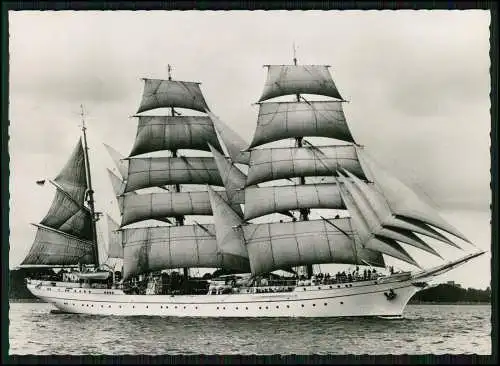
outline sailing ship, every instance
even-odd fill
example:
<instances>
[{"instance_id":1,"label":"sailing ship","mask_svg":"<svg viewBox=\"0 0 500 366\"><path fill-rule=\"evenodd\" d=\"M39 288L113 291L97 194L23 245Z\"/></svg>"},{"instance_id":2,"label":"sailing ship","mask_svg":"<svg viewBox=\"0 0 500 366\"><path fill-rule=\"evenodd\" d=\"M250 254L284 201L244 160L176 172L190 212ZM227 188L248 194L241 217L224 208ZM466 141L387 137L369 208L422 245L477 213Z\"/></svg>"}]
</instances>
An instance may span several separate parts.
<instances>
[{"instance_id":1,"label":"sailing ship","mask_svg":"<svg viewBox=\"0 0 500 366\"><path fill-rule=\"evenodd\" d=\"M442 218L434 208L409 187L376 163L355 139L347 123L342 98L327 65L300 65L295 58L291 65L267 65L267 80L258 103L257 125L250 145L209 109L198 82L173 80L169 71L169 79L145 79L141 104L135 116L138 120L137 134L130 154L126 157L106 144L119 175L108 169L121 216L119 225L108 214L109 256L122 259L122 271L116 271L99 261L96 223L101 215L95 212L85 125L83 133L67 163L55 179L56 195L47 215L37 226L35 241L21 266L79 267L59 278L27 278L27 287L36 296L65 312L120 316L279 317L401 316L408 302L415 293L431 285L430 280L484 253L480 250L427 269L423 268L406 250L410 246L439 257L438 251L427 242L429 238L460 250L457 240L471 243L464 235ZM387 271L386 256L406 262L419 269L412 271ZM325 264L343 265L348 269L333 275L317 272ZM147 115L143 113L163 108L170 111L165 115ZM194 272L199 268L216 270L201 277ZM326 145L313 144L311 137L332 141ZM196 217L207 217L211 223L200 223Z\"/></svg>"}]
</instances>

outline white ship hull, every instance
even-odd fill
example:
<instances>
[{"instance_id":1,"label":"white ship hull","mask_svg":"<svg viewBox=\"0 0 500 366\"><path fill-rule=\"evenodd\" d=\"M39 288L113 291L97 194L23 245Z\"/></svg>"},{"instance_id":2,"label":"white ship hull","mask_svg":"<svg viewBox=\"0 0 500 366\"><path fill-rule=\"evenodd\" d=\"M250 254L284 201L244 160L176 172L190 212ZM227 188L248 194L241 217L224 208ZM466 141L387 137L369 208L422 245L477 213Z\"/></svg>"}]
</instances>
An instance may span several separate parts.
<instances>
[{"instance_id":1,"label":"white ship hull","mask_svg":"<svg viewBox=\"0 0 500 366\"><path fill-rule=\"evenodd\" d=\"M393 281L375 284L373 280L343 284L297 287L291 292L231 294L223 295L127 295L120 290L65 287L77 284L65 283L51 284L32 280L28 287L33 294L44 301L54 304L61 311L73 313L120 316L163 316L186 317L339 317L362 316L401 316L409 300L421 288L413 284L411 280ZM396 295L393 299L387 296L392 289Z\"/></svg>"}]
</instances>

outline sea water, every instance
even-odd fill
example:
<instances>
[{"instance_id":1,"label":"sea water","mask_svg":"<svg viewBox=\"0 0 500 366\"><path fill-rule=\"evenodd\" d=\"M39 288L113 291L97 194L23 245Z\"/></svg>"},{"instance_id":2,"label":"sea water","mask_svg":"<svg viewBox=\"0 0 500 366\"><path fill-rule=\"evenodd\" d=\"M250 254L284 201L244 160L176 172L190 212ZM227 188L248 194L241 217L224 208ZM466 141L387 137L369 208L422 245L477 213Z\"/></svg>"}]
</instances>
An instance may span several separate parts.
<instances>
[{"instance_id":1,"label":"sea water","mask_svg":"<svg viewBox=\"0 0 500 366\"><path fill-rule=\"evenodd\" d=\"M9 313L9 355L122 355L176 355L211 354L258 355L321 354L474 354L491 355L491 305L408 305L401 319L361 318L185 318L161 317L118 317L52 313L55 307L46 303L11 303Z\"/></svg>"}]
</instances>

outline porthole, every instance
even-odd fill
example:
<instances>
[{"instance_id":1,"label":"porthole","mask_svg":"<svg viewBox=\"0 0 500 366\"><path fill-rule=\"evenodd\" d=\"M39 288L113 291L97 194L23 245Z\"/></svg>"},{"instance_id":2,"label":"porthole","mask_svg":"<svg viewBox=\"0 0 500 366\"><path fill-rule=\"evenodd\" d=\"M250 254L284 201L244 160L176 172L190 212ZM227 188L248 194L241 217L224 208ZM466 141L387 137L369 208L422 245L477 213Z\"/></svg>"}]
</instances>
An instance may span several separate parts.
<instances>
[{"instance_id":1,"label":"porthole","mask_svg":"<svg viewBox=\"0 0 500 366\"><path fill-rule=\"evenodd\" d=\"M146 305L146 308L148 308L148 305Z\"/></svg>"},{"instance_id":2,"label":"porthole","mask_svg":"<svg viewBox=\"0 0 500 366\"><path fill-rule=\"evenodd\" d=\"M196 307L195 305L195 309L198 309L197 305Z\"/></svg>"},{"instance_id":3,"label":"porthole","mask_svg":"<svg viewBox=\"0 0 500 366\"><path fill-rule=\"evenodd\" d=\"M327 306L327 303L324 303L324 306Z\"/></svg>"},{"instance_id":4,"label":"porthole","mask_svg":"<svg viewBox=\"0 0 500 366\"><path fill-rule=\"evenodd\" d=\"M330 285L329 288L332 289L334 287Z\"/></svg>"},{"instance_id":5,"label":"porthole","mask_svg":"<svg viewBox=\"0 0 500 366\"><path fill-rule=\"evenodd\" d=\"M248 310L248 307L245 307L246 310Z\"/></svg>"},{"instance_id":6,"label":"porthole","mask_svg":"<svg viewBox=\"0 0 500 366\"><path fill-rule=\"evenodd\" d=\"M276 309L279 309L279 306L276 306Z\"/></svg>"},{"instance_id":7,"label":"porthole","mask_svg":"<svg viewBox=\"0 0 500 366\"><path fill-rule=\"evenodd\" d=\"M303 290L306 291L306 288L304 286Z\"/></svg>"},{"instance_id":8,"label":"porthole","mask_svg":"<svg viewBox=\"0 0 500 366\"><path fill-rule=\"evenodd\" d=\"M238 310L238 307L234 308L237 310Z\"/></svg>"},{"instance_id":9,"label":"porthole","mask_svg":"<svg viewBox=\"0 0 500 366\"><path fill-rule=\"evenodd\" d=\"M304 307L304 304L301 304L301 307Z\"/></svg>"},{"instance_id":10,"label":"porthole","mask_svg":"<svg viewBox=\"0 0 500 366\"><path fill-rule=\"evenodd\" d=\"M175 309L177 309L177 306L174 306Z\"/></svg>"},{"instance_id":11,"label":"porthole","mask_svg":"<svg viewBox=\"0 0 500 366\"><path fill-rule=\"evenodd\" d=\"M121 304L120 306L119 304L119 308L122 308Z\"/></svg>"},{"instance_id":12,"label":"porthole","mask_svg":"<svg viewBox=\"0 0 500 366\"><path fill-rule=\"evenodd\" d=\"M217 310L219 310L219 307L217 307Z\"/></svg>"},{"instance_id":13,"label":"porthole","mask_svg":"<svg viewBox=\"0 0 500 366\"><path fill-rule=\"evenodd\" d=\"M168 309L168 306L166 306L166 309Z\"/></svg>"},{"instance_id":14,"label":"porthole","mask_svg":"<svg viewBox=\"0 0 500 366\"><path fill-rule=\"evenodd\" d=\"M322 288L318 286L318 290L320 290Z\"/></svg>"},{"instance_id":15,"label":"porthole","mask_svg":"<svg viewBox=\"0 0 500 366\"><path fill-rule=\"evenodd\" d=\"M160 306L161 309L163 309L163 306Z\"/></svg>"},{"instance_id":16,"label":"porthole","mask_svg":"<svg viewBox=\"0 0 500 366\"><path fill-rule=\"evenodd\" d=\"M223 307L223 311L224 310L227 308Z\"/></svg>"},{"instance_id":17,"label":"porthole","mask_svg":"<svg viewBox=\"0 0 500 366\"><path fill-rule=\"evenodd\" d=\"M133 305L134 310L135 309L135 305Z\"/></svg>"},{"instance_id":18,"label":"porthole","mask_svg":"<svg viewBox=\"0 0 500 366\"><path fill-rule=\"evenodd\" d=\"M315 307L315 304L312 304L313 307Z\"/></svg>"},{"instance_id":19,"label":"porthole","mask_svg":"<svg viewBox=\"0 0 500 366\"><path fill-rule=\"evenodd\" d=\"M288 308L291 306L287 305L285 306Z\"/></svg>"},{"instance_id":20,"label":"porthole","mask_svg":"<svg viewBox=\"0 0 500 366\"><path fill-rule=\"evenodd\" d=\"M342 300L340 303L341 304L343 304Z\"/></svg>"},{"instance_id":21,"label":"porthole","mask_svg":"<svg viewBox=\"0 0 500 366\"><path fill-rule=\"evenodd\" d=\"M186 306L182 307L185 309L186 309Z\"/></svg>"},{"instance_id":22,"label":"porthole","mask_svg":"<svg viewBox=\"0 0 500 366\"><path fill-rule=\"evenodd\" d=\"M111 305L109 305L108 308L111 308Z\"/></svg>"},{"instance_id":23,"label":"porthole","mask_svg":"<svg viewBox=\"0 0 500 366\"><path fill-rule=\"evenodd\" d=\"M338 285L337 284L337 288L340 288L342 286Z\"/></svg>"},{"instance_id":24,"label":"porthole","mask_svg":"<svg viewBox=\"0 0 500 366\"><path fill-rule=\"evenodd\" d=\"M95 306L93 305L92 303L91 307Z\"/></svg>"},{"instance_id":25,"label":"porthole","mask_svg":"<svg viewBox=\"0 0 500 366\"><path fill-rule=\"evenodd\" d=\"M261 310L263 308L259 306L259 310Z\"/></svg>"},{"instance_id":26,"label":"porthole","mask_svg":"<svg viewBox=\"0 0 500 366\"><path fill-rule=\"evenodd\" d=\"M265 309L268 309L268 306L266 306Z\"/></svg>"}]
</instances>

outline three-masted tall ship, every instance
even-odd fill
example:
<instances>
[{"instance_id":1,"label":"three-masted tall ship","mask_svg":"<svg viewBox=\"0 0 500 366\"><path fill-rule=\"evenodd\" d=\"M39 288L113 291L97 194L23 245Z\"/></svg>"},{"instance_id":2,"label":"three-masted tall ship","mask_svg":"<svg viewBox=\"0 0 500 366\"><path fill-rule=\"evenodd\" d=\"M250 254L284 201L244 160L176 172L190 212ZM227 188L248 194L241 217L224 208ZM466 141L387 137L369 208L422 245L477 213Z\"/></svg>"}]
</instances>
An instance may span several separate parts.
<instances>
[{"instance_id":1,"label":"three-masted tall ship","mask_svg":"<svg viewBox=\"0 0 500 366\"><path fill-rule=\"evenodd\" d=\"M126 158L107 145L120 176L108 170L121 216L119 225L108 215L109 245L108 256L123 259L123 271L115 271L99 261L95 211L85 131L69 161L53 182L57 190L53 205L38 227L34 244L22 265L78 266L77 270L66 270L56 278L29 278L26 285L33 294L66 312L108 315L196 316L201 317L323 317L346 316L400 316L411 297L420 290L429 286L428 280L485 253L481 250L435 267L423 269L404 247L410 246L437 256L441 255L422 238L430 238L462 250L448 235L468 243L467 238L445 220L410 188L374 162L350 132L343 109L343 99L326 65L299 65L295 57L292 65L267 65L268 75L258 106L257 126L250 146L210 110L198 82L172 80L169 69L169 79L145 79L142 100L136 116L138 120L137 134L130 154ZM417 271L386 271L385 255L418 267ZM345 269L336 273L322 273L320 266L328 264L344 265ZM148 115L143 112L165 108L170 112L163 115ZM312 137L332 141L326 145L312 144ZM194 268L210 271L202 276ZM200 223L199 216L211 221Z\"/></svg>"}]
</instances>

